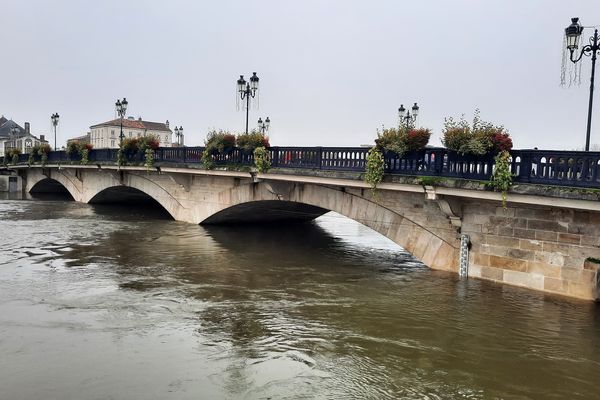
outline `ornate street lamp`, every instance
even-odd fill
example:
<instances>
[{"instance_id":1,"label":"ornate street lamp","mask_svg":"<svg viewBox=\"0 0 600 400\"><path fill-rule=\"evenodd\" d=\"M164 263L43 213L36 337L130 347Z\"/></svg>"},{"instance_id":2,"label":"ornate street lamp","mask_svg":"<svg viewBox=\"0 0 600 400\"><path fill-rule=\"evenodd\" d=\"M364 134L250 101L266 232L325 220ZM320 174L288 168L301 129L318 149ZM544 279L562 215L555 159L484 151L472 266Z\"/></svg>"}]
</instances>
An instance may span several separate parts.
<instances>
[{"instance_id":1,"label":"ornate street lamp","mask_svg":"<svg viewBox=\"0 0 600 400\"><path fill-rule=\"evenodd\" d=\"M246 82L242 74L237 81L237 91L239 95L238 102L240 98L243 102L244 98L246 101L246 135L248 132L248 120L250 104L250 98L254 98L258 95L258 90L259 78L254 71L253 74L249 81L250 82Z\"/></svg>"},{"instance_id":2,"label":"ornate street lamp","mask_svg":"<svg viewBox=\"0 0 600 400\"><path fill-rule=\"evenodd\" d=\"M266 118L264 122L263 122L262 118L259 117L258 122L258 128L260 132L264 135L267 131L268 132L270 125L270 121L269 117Z\"/></svg>"},{"instance_id":3,"label":"ornate street lamp","mask_svg":"<svg viewBox=\"0 0 600 400\"><path fill-rule=\"evenodd\" d=\"M120 141L119 143L121 148L123 141L124 137L123 130L123 119L126 114L128 103L125 97L123 100L119 100L115 103L116 111L118 115L120 118L120 136L119 134Z\"/></svg>"},{"instance_id":4,"label":"ornate street lamp","mask_svg":"<svg viewBox=\"0 0 600 400\"><path fill-rule=\"evenodd\" d=\"M183 131L183 127L181 126L178 128L176 125L174 129L174 130L177 140L177 145L179 146L183 146L184 140Z\"/></svg>"},{"instance_id":5,"label":"ornate street lamp","mask_svg":"<svg viewBox=\"0 0 600 400\"><path fill-rule=\"evenodd\" d=\"M51 120L54 130L54 150L57 150L57 137L56 132L57 126L59 122L59 114L57 113L55 113L51 115Z\"/></svg>"},{"instance_id":6,"label":"ornate street lamp","mask_svg":"<svg viewBox=\"0 0 600 400\"><path fill-rule=\"evenodd\" d=\"M583 55L591 56L592 65L590 87L586 138L585 151L589 151L592 114L593 98L595 71L595 66L597 53L600 49L598 41L598 29L594 29L594 35L589 38L589 44L583 46L578 56L576 52L579 46L579 40L582 33L583 33L584 27L579 24L579 18L571 18L572 23L565 30L566 46L570 53L570 59L573 63L577 63L582 59Z\"/></svg>"},{"instance_id":7,"label":"ornate street lamp","mask_svg":"<svg viewBox=\"0 0 600 400\"><path fill-rule=\"evenodd\" d=\"M412 127L415 125L419 110L417 103L412 106L412 116L409 110L405 109L402 103L398 110L399 120L399 124L401 128L404 125L407 129Z\"/></svg>"}]
</instances>

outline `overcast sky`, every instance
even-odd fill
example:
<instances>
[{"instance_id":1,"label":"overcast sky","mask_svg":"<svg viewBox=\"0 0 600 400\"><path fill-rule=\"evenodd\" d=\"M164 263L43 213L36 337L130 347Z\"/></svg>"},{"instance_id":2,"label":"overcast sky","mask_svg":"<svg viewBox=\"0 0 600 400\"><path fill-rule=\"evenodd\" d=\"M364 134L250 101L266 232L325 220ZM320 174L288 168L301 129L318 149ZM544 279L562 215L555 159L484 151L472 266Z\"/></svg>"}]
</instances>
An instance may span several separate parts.
<instances>
[{"instance_id":1,"label":"overcast sky","mask_svg":"<svg viewBox=\"0 0 600 400\"><path fill-rule=\"evenodd\" d=\"M33 133L51 135L50 114L60 113L59 146L69 137L85 134L91 125L113 119L115 99L125 97L129 100L128 115L184 126L187 145L201 145L210 127L242 132L246 113L236 110L235 81L256 71L260 79L260 109L250 111L251 128L259 117L271 117L271 145L354 146L373 142L378 127L396 125L398 105L420 103L419 125L433 129L431 144L438 145L444 116L472 115L474 108L480 108L483 119L507 126L517 148L573 149L584 145L591 64L589 57L584 59L582 85L565 89L559 86L563 32L573 16L579 16L583 25L600 25L599 0L511 0L329 1L325 0L205 1L90 1L2 0L0 84L0 113L20 123L31 121ZM598 94L592 131L592 143L600 143L600 98Z\"/></svg>"}]
</instances>

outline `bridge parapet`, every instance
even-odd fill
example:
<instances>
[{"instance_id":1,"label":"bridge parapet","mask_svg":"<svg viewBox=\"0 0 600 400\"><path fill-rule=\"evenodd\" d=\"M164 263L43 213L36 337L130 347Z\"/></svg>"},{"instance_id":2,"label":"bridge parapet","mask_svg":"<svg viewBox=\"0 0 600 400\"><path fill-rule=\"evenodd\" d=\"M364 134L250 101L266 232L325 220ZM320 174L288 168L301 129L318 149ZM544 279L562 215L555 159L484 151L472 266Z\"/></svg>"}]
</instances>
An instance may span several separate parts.
<instances>
[{"instance_id":1,"label":"bridge parapet","mask_svg":"<svg viewBox=\"0 0 600 400\"><path fill-rule=\"evenodd\" d=\"M600 187L600 152L541 150L512 150L511 155L511 169L516 183L530 183L562 186L595 188ZM489 180L494 168L494 158L490 155L484 156L462 155L444 148L428 148L421 151L409 152L400 157L394 153L385 153L385 173L395 175L428 176L477 180ZM269 151L273 168L279 168L364 172L368 148L362 147L270 147ZM154 163L158 166L164 164L186 166L201 166L203 147L172 147L157 149L154 155ZM212 156L216 166L236 165L241 166L253 166L253 155L241 149L237 148L229 152ZM115 164L117 160L117 149L92 149L89 154L89 162L93 164ZM79 159L70 160L65 151L54 151L49 154L47 163L60 164L78 163ZM129 157L128 163L143 163L143 155L137 154ZM19 156L18 164L23 165L28 163L28 155L24 154ZM0 157L0 165L4 161Z\"/></svg>"}]
</instances>

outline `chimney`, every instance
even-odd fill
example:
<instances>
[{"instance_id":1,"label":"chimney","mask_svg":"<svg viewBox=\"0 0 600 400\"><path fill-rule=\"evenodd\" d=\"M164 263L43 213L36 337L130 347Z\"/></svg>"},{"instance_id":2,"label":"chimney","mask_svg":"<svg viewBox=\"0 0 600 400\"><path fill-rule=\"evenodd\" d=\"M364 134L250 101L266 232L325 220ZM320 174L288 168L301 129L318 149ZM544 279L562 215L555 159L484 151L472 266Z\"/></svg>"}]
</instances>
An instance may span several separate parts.
<instances>
[{"instance_id":1,"label":"chimney","mask_svg":"<svg viewBox=\"0 0 600 400\"><path fill-rule=\"evenodd\" d=\"M41 142L45 142L45 135L40 135L39 137Z\"/></svg>"},{"instance_id":2,"label":"chimney","mask_svg":"<svg viewBox=\"0 0 600 400\"><path fill-rule=\"evenodd\" d=\"M169 122L167 119L165 123L167 129L168 127L169 129Z\"/></svg>"},{"instance_id":3,"label":"chimney","mask_svg":"<svg viewBox=\"0 0 600 400\"><path fill-rule=\"evenodd\" d=\"M140 117L142 116L138 117L138 121L142 121L142 117Z\"/></svg>"},{"instance_id":4,"label":"chimney","mask_svg":"<svg viewBox=\"0 0 600 400\"><path fill-rule=\"evenodd\" d=\"M26 122L24 123L25 127L25 132L26 134L30 134L30 123L28 122Z\"/></svg>"}]
</instances>

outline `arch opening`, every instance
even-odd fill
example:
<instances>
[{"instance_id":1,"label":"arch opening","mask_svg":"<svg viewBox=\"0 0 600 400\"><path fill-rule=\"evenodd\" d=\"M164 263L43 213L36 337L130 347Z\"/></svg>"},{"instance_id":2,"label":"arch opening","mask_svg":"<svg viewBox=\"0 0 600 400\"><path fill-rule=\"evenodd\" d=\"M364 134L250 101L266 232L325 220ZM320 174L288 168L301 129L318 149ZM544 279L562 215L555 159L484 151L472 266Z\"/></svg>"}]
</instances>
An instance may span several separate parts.
<instances>
[{"instance_id":1,"label":"arch opening","mask_svg":"<svg viewBox=\"0 0 600 400\"><path fill-rule=\"evenodd\" d=\"M118 212L128 210L134 210L137 212L142 212L143 217L148 217L160 219L174 219L172 215L156 200L141 190L126 186L114 186L102 190L89 200L89 204L95 205L97 210L101 212Z\"/></svg>"},{"instance_id":2,"label":"arch opening","mask_svg":"<svg viewBox=\"0 0 600 400\"><path fill-rule=\"evenodd\" d=\"M74 198L65 186L57 180L49 178L45 178L36 183L29 191L30 196L37 199L46 199L67 200L74 201Z\"/></svg>"},{"instance_id":3,"label":"arch opening","mask_svg":"<svg viewBox=\"0 0 600 400\"><path fill-rule=\"evenodd\" d=\"M329 210L308 204L289 201L271 200L263 200L259 201L254 201L238 204L220 211L200 223L203 225L230 224L269 223L288 222L304 222L312 220L330 211Z\"/></svg>"}]
</instances>

